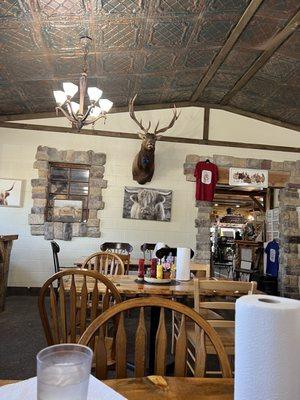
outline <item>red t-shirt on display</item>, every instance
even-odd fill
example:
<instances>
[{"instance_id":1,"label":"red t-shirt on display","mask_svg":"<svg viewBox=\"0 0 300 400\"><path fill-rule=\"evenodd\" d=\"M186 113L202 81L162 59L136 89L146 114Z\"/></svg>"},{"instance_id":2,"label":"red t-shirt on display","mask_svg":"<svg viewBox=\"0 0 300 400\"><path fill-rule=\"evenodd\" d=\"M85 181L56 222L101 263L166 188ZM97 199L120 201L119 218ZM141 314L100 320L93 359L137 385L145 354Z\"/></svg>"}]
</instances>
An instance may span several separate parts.
<instances>
[{"instance_id":1,"label":"red t-shirt on display","mask_svg":"<svg viewBox=\"0 0 300 400\"><path fill-rule=\"evenodd\" d=\"M213 201L216 184L218 180L218 168L214 163L201 161L196 164L194 175L196 178L196 200L205 201L209 201L209 202Z\"/></svg>"}]
</instances>

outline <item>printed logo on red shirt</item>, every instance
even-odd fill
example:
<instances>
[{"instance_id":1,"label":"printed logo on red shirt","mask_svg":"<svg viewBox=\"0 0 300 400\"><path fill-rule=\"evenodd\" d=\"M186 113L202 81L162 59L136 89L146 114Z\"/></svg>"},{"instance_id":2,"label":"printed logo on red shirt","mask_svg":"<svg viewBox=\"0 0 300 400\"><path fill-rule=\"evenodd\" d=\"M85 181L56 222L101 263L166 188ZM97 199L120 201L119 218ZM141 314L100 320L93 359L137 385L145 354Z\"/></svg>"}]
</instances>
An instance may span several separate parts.
<instances>
[{"instance_id":1,"label":"printed logo on red shirt","mask_svg":"<svg viewBox=\"0 0 300 400\"><path fill-rule=\"evenodd\" d=\"M212 172L207 170L203 170L202 173L201 178L201 182L205 184L210 184L212 180Z\"/></svg>"}]
</instances>

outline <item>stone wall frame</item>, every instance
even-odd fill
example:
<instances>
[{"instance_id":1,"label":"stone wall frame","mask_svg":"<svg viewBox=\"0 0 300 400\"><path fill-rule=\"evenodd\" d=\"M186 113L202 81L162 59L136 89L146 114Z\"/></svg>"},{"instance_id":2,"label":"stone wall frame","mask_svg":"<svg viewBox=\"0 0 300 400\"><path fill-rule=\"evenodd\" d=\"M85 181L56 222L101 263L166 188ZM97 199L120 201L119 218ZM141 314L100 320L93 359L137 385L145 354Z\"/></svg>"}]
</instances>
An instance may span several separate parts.
<instances>
[{"instance_id":1,"label":"stone wall frame","mask_svg":"<svg viewBox=\"0 0 300 400\"><path fill-rule=\"evenodd\" d=\"M43 236L47 240L59 239L62 240L72 240L73 237L100 237L100 221L98 218L98 211L104 209L105 204L102 199L102 189L107 188L107 182L104 177L106 158L106 154L102 153L96 153L91 150L87 151L61 150L40 145L37 149L36 158L33 167L38 173L38 178L31 179L33 204L28 220L31 227L31 235L38 236ZM50 222L46 221L46 211L48 192L50 165L51 162L90 165L89 196L88 202L89 206L89 219L85 222Z\"/></svg>"},{"instance_id":2,"label":"stone wall frame","mask_svg":"<svg viewBox=\"0 0 300 400\"><path fill-rule=\"evenodd\" d=\"M237 158L232 156L218 155L212 155L214 156L189 154L186 158L183 168L186 181L195 182L194 172L197 162L209 159L220 168L226 168L235 167L265 169L269 170L269 174L279 172L284 176L285 182L282 186L279 192L279 231L280 253L279 282L280 292L282 296L300 300L300 160L279 162L266 159ZM210 245L209 236L210 216L212 208L212 203L200 201L196 201L196 205L198 212L195 222L195 226L197 230L196 237L196 248L195 259L199 262L206 263L210 263Z\"/></svg>"}]
</instances>

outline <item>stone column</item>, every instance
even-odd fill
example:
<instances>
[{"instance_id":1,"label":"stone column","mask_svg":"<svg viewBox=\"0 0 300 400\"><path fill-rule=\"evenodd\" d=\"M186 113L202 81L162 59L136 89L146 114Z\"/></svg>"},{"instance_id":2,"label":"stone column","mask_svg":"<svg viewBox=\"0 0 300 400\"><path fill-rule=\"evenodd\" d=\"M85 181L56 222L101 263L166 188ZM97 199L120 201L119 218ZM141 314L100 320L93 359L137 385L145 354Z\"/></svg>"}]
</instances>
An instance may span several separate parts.
<instances>
[{"instance_id":1,"label":"stone column","mask_svg":"<svg viewBox=\"0 0 300 400\"><path fill-rule=\"evenodd\" d=\"M203 201L196 201L196 206L198 210L197 217L195 220L195 226L197 229L196 240L196 244L195 261L201 263L206 264L210 264L211 253L210 252L211 247L210 244L210 217L212 210L212 203Z\"/></svg>"},{"instance_id":2,"label":"stone column","mask_svg":"<svg viewBox=\"0 0 300 400\"><path fill-rule=\"evenodd\" d=\"M300 299L300 161L296 161L291 167L291 175L289 183L287 183L286 188L280 190L279 197L279 223L280 245L280 261L279 280L280 292L282 296L296 299Z\"/></svg>"}]
</instances>

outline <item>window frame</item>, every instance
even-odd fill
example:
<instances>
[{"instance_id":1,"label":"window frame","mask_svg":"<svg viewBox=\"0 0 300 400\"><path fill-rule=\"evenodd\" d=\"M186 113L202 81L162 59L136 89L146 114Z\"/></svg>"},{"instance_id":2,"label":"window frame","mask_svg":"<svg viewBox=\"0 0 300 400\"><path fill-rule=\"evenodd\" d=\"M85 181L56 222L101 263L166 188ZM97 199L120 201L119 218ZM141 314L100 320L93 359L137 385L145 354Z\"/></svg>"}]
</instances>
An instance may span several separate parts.
<instances>
[{"instance_id":1,"label":"window frame","mask_svg":"<svg viewBox=\"0 0 300 400\"><path fill-rule=\"evenodd\" d=\"M49 169L47 191L47 201L45 213L45 220L48 222L60 222L58 221L53 221L52 217L49 217L49 210L54 208L49 204L51 199L50 196L56 196L54 195L62 196L66 196L66 200L82 200L83 204L82 211L82 218L80 223L86 223L89 218L89 208L90 186L90 173L91 165L87 164L70 163L58 162L49 162ZM71 170L76 169L89 170L88 181L72 180L71 177ZM70 188L72 183L83 183L87 184L88 188L87 194L78 195L70 193ZM56 182L67 182L67 193L54 193L50 191L51 184ZM67 179L53 179L52 174L52 168L68 169L68 175ZM83 205L86 201L86 207Z\"/></svg>"}]
</instances>

